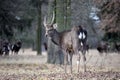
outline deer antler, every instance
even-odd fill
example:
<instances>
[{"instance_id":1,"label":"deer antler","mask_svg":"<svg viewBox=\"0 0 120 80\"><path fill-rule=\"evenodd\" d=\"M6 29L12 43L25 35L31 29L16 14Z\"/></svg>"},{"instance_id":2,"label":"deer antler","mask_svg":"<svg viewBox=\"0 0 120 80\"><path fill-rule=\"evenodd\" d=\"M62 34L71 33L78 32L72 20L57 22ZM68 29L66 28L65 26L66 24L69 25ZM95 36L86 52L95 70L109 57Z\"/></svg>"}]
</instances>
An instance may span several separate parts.
<instances>
[{"instance_id":1,"label":"deer antler","mask_svg":"<svg viewBox=\"0 0 120 80\"><path fill-rule=\"evenodd\" d=\"M55 18L55 14L53 10L52 22L51 20L51 26L53 23Z\"/></svg>"},{"instance_id":2,"label":"deer antler","mask_svg":"<svg viewBox=\"0 0 120 80\"><path fill-rule=\"evenodd\" d=\"M46 18L46 17L45 15L43 23L45 27L47 25Z\"/></svg>"},{"instance_id":3,"label":"deer antler","mask_svg":"<svg viewBox=\"0 0 120 80\"><path fill-rule=\"evenodd\" d=\"M50 25L52 25L54 21L55 18L55 14L53 10L53 14L52 19ZM45 15L43 23L45 27L47 24L47 20Z\"/></svg>"}]
</instances>

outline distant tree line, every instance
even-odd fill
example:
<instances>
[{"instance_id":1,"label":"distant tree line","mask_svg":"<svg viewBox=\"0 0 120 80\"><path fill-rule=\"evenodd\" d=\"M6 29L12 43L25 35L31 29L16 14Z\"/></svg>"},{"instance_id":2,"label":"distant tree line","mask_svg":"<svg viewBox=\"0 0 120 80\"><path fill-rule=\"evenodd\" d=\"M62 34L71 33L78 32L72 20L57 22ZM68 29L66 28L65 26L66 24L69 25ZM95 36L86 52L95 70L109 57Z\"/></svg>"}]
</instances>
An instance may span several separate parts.
<instances>
[{"instance_id":1,"label":"distant tree line","mask_svg":"<svg viewBox=\"0 0 120 80\"><path fill-rule=\"evenodd\" d=\"M16 39L20 39L25 42L30 44L31 42L31 45L34 41L35 43L33 44L37 44L36 48L37 48L39 54L41 51L41 45L40 47L41 43L41 35L42 31L41 20L42 16L41 15L41 7L43 3L46 4L48 4L47 0L0 0L0 38L2 39L6 39L10 41L14 41Z\"/></svg>"},{"instance_id":2,"label":"distant tree line","mask_svg":"<svg viewBox=\"0 0 120 80\"><path fill-rule=\"evenodd\" d=\"M98 6L101 10L99 14L98 14L101 20L101 26L100 24L101 29L105 31L105 35L103 39L104 40L108 41L113 42L117 41L118 43L120 40L120 1L118 0L109 0L101 1L103 0L94 1L97 3L95 4L100 4Z\"/></svg>"},{"instance_id":3,"label":"distant tree line","mask_svg":"<svg viewBox=\"0 0 120 80\"><path fill-rule=\"evenodd\" d=\"M24 27L29 27L31 23L32 19L33 18L26 18L22 15L27 14L25 13L26 7L25 9L26 2L23 0L0 0L0 34L1 38L6 38L10 40L10 39L14 37L14 29L16 29L20 31L24 31L22 30L26 28Z\"/></svg>"}]
</instances>

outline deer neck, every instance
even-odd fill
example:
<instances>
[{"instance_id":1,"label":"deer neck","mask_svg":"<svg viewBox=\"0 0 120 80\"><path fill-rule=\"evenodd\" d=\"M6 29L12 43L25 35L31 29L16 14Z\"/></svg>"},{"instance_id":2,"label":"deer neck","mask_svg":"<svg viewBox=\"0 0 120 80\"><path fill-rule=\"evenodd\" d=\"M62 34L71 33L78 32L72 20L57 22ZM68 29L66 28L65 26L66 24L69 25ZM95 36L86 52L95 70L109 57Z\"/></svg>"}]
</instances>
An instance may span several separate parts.
<instances>
[{"instance_id":1,"label":"deer neck","mask_svg":"<svg viewBox=\"0 0 120 80\"><path fill-rule=\"evenodd\" d=\"M50 37L53 43L57 45L60 45L60 36L58 31L56 30L54 30L54 34L51 36Z\"/></svg>"}]
</instances>

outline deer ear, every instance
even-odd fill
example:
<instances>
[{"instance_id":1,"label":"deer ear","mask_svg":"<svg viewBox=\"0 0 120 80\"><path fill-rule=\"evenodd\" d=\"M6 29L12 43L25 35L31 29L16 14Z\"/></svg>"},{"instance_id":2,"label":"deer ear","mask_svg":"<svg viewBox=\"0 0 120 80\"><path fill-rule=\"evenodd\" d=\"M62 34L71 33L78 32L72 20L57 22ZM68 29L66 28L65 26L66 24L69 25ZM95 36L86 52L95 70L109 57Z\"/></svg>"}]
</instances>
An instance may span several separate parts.
<instances>
[{"instance_id":1,"label":"deer ear","mask_svg":"<svg viewBox=\"0 0 120 80\"><path fill-rule=\"evenodd\" d=\"M53 26L55 30L57 27L57 23L54 23Z\"/></svg>"}]
</instances>

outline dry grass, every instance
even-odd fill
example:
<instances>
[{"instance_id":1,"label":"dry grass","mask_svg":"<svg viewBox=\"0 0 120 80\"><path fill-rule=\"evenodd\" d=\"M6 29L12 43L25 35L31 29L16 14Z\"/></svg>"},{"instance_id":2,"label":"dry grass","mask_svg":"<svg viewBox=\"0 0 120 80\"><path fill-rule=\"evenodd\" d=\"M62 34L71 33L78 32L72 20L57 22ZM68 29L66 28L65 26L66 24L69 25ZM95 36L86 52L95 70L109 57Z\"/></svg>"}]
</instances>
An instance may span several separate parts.
<instances>
[{"instance_id":1,"label":"dry grass","mask_svg":"<svg viewBox=\"0 0 120 80\"><path fill-rule=\"evenodd\" d=\"M73 63L73 74L68 73L66 74L64 73L64 69L63 65L57 65L47 64L46 62L47 56L44 55L40 56L36 56L35 53L37 53L29 49L28 51L28 49L24 51L24 54L22 54L22 50L19 55L12 55L4 57L0 57L0 80L120 80L120 55L118 54L113 53L108 55L106 59L106 56L105 59L103 57L103 56L98 55L98 53L94 50L90 50L90 52L86 55L87 57L87 72L83 73L82 60L81 63L80 71L78 74L76 71L76 55L74 56ZM103 61L102 62L102 58L104 59Z\"/></svg>"}]
</instances>

